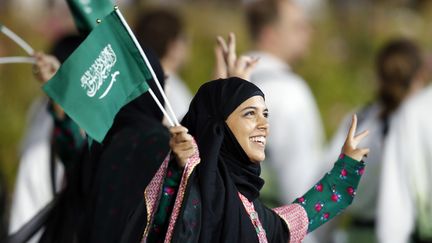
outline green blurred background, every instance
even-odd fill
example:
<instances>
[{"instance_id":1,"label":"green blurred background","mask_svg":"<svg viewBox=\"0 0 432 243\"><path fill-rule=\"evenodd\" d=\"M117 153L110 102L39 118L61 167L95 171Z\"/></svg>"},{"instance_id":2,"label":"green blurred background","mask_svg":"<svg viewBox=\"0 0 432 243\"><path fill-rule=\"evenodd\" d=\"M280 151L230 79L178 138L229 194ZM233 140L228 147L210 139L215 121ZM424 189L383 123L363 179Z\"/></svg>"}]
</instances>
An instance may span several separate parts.
<instances>
[{"instance_id":1,"label":"green blurred background","mask_svg":"<svg viewBox=\"0 0 432 243\"><path fill-rule=\"evenodd\" d=\"M314 29L313 41L308 56L293 68L308 82L316 98L326 130L327 139L329 139L343 117L349 111L372 100L375 92L375 79L373 67L375 53L385 41L393 37L406 36L418 41L426 51L430 48L432 41L430 23L432 19L432 10L430 1L365 1L336 0L324 2L310 14ZM160 1L184 14L191 44L190 60L180 74L194 93L201 84L211 78L213 63L213 49L216 35L226 35L231 31L237 34L239 53L250 49L250 43L245 26L241 2L235 1ZM38 84L32 76L31 65L25 64L0 65L0 170L6 178L8 189L12 190L19 159L19 144L26 127L26 113L31 103L35 98L43 95ZM27 6L31 1L12 1L0 0L0 21L22 37L38 50L48 51L50 44L58 37L74 28L69 12L60 1L35 1L40 3ZM125 1L120 6L129 23L149 4L145 1ZM4 36L0 34L0 56L17 56L25 54L18 46Z\"/></svg>"}]
</instances>

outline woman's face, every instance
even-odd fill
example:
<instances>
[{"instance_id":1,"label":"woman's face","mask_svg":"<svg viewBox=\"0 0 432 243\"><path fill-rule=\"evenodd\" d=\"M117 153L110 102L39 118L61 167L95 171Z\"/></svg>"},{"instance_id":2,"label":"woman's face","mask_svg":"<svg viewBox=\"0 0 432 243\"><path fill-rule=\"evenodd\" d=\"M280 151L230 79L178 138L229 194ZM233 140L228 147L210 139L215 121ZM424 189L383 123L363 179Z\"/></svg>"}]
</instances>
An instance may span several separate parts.
<instances>
[{"instance_id":1,"label":"woman's face","mask_svg":"<svg viewBox=\"0 0 432 243\"><path fill-rule=\"evenodd\" d=\"M249 158L254 163L261 163L265 158L265 151L266 140L269 130L269 126L267 118L268 116L268 110L262 96L253 96L245 101L232 112L227 118L226 123Z\"/></svg>"}]
</instances>

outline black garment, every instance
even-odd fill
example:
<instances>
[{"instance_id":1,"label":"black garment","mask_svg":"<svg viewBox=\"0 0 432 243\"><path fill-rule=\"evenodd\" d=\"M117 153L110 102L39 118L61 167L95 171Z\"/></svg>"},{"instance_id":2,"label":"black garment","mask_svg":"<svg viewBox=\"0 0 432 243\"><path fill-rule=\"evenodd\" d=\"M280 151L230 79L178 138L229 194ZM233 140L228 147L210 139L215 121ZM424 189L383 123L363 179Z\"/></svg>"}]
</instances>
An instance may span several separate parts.
<instances>
[{"instance_id":1,"label":"black garment","mask_svg":"<svg viewBox=\"0 0 432 243\"><path fill-rule=\"evenodd\" d=\"M141 122L146 128L141 127L137 124L128 126L118 130L112 137L109 142L102 146L102 151L98 160L90 163L97 163L91 193L91 199L87 208L86 215L86 220L82 235L83 237L81 242L118 242L131 212L142 199L144 194L144 189L153 177L165 157L169 151L169 134L159 121L148 121L147 123Z\"/></svg>"},{"instance_id":2,"label":"black garment","mask_svg":"<svg viewBox=\"0 0 432 243\"><path fill-rule=\"evenodd\" d=\"M206 242L258 242L256 232L246 211L238 195L238 191L253 202L270 241L275 242L288 242L289 233L283 221L272 211L264 207L258 200L259 192L264 182L259 177L260 169L259 165L254 165L249 159L230 131L225 122L228 116L244 101L254 96L264 96L260 89L250 82L237 78L231 78L212 81L205 84L201 87L192 101L188 112L181 123L189 129L189 133L196 139L200 153L201 162L190 178L190 185L187 191L188 195L179 219L176 224L173 237L173 242L179 242L180 240ZM198 225L192 233L187 226L191 220L196 221L194 225ZM192 206L194 200L200 200L199 209Z\"/></svg>"},{"instance_id":3,"label":"black garment","mask_svg":"<svg viewBox=\"0 0 432 243\"><path fill-rule=\"evenodd\" d=\"M90 152L86 151L88 160L77 160L77 169L67 173L71 175L68 179L68 188L62 196L64 205L58 208L55 219L49 223L50 227L41 242L111 242L115 243L119 242L128 218L132 211L143 198L144 189L152 178L169 151L169 132L162 124L162 114L148 92L138 97L122 108L116 116L112 127L101 144L93 141ZM159 62L151 51L145 49L148 58L163 88L164 85L164 74ZM154 81L150 80L149 85L162 103L163 101Z\"/></svg>"},{"instance_id":4,"label":"black garment","mask_svg":"<svg viewBox=\"0 0 432 243\"><path fill-rule=\"evenodd\" d=\"M138 203L142 201L144 190L169 152L169 132L161 123L163 115L148 92L132 101L121 109L115 119L114 124L101 145L96 143L91 150L93 159L92 163L97 164L92 187L92 198L87 208L86 219L82 242L119 242L125 225L129 216ZM151 64L163 88L164 85L164 73L155 55L149 50L145 50ZM164 103L155 83L152 79L149 85L163 105Z\"/></svg>"}]
</instances>

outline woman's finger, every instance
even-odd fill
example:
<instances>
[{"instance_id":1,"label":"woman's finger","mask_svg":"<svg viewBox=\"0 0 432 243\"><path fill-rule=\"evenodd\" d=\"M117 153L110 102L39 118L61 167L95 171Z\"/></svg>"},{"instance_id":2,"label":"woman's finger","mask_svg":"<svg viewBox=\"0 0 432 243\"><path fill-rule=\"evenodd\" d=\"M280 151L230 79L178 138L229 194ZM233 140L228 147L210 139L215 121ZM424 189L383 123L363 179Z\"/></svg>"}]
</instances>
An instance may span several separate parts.
<instances>
[{"instance_id":1,"label":"woman's finger","mask_svg":"<svg viewBox=\"0 0 432 243\"><path fill-rule=\"evenodd\" d=\"M363 158L365 155L367 158L368 153L369 155L370 149L368 148L364 148L362 149L358 149L359 153L362 154Z\"/></svg>"},{"instance_id":2,"label":"woman's finger","mask_svg":"<svg viewBox=\"0 0 432 243\"><path fill-rule=\"evenodd\" d=\"M369 130L367 130L363 131L363 132L359 134L354 137L354 141L355 139L357 143L360 143L361 139L362 140L369 135Z\"/></svg>"},{"instance_id":3,"label":"woman's finger","mask_svg":"<svg viewBox=\"0 0 432 243\"><path fill-rule=\"evenodd\" d=\"M60 64L58 60L53 56L49 56L51 55L47 56L47 62L48 62L51 69L51 70L56 71L60 68Z\"/></svg>"},{"instance_id":4,"label":"woman's finger","mask_svg":"<svg viewBox=\"0 0 432 243\"><path fill-rule=\"evenodd\" d=\"M226 58L229 51L228 50L228 46L225 41L221 36L217 36L217 43L219 47L221 47L224 57L225 58Z\"/></svg>"},{"instance_id":5,"label":"woman's finger","mask_svg":"<svg viewBox=\"0 0 432 243\"><path fill-rule=\"evenodd\" d=\"M186 164L189 158L190 158L194 155L195 151L195 149L193 146L182 148L179 147L181 146L176 146L173 150L178 162L178 164L180 167L184 167Z\"/></svg>"},{"instance_id":6,"label":"woman's finger","mask_svg":"<svg viewBox=\"0 0 432 243\"><path fill-rule=\"evenodd\" d=\"M187 133L188 131L188 129L180 125L181 126L176 126L169 128L169 130L172 136L176 135L174 134L183 133Z\"/></svg>"},{"instance_id":7,"label":"woman's finger","mask_svg":"<svg viewBox=\"0 0 432 243\"><path fill-rule=\"evenodd\" d=\"M236 69L235 67L237 73L240 73L244 71L252 60L252 57L248 56L240 56L237 60L235 65Z\"/></svg>"},{"instance_id":8,"label":"woman's finger","mask_svg":"<svg viewBox=\"0 0 432 243\"><path fill-rule=\"evenodd\" d=\"M215 63L214 78L216 79L223 78L227 78L227 70L226 66L227 66L224 55L223 50L221 46L217 45L214 49L215 57Z\"/></svg>"},{"instance_id":9,"label":"woman's finger","mask_svg":"<svg viewBox=\"0 0 432 243\"><path fill-rule=\"evenodd\" d=\"M228 50L227 63L229 68L235 68L236 60L237 59L236 52L236 39L234 33L231 32L229 35L228 42Z\"/></svg>"},{"instance_id":10,"label":"woman's finger","mask_svg":"<svg viewBox=\"0 0 432 243\"><path fill-rule=\"evenodd\" d=\"M252 60L248 62L248 63L244 71L245 75L244 73L244 78L245 80L249 80L250 79L250 75L253 70L257 64L259 60L258 58L252 58Z\"/></svg>"},{"instance_id":11,"label":"woman's finger","mask_svg":"<svg viewBox=\"0 0 432 243\"><path fill-rule=\"evenodd\" d=\"M173 137L176 143L191 142L193 139L191 135L186 133L178 133Z\"/></svg>"},{"instance_id":12,"label":"woman's finger","mask_svg":"<svg viewBox=\"0 0 432 243\"><path fill-rule=\"evenodd\" d=\"M352 140L354 137L356 131L357 123L357 117L355 113L352 117L352 122L348 133L347 140L348 142L348 140Z\"/></svg>"},{"instance_id":13,"label":"woman's finger","mask_svg":"<svg viewBox=\"0 0 432 243\"><path fill-rule=\"evenodd\" d=\"M180 143L177 143L175 146L175 151L180 153L181 152L182 152L193 149L193 144L189 142L184 142Z\"/></svg>"},{"instance_id":14,"label":"woman's finger","mask_svg":"<svg viewBox=\"0 0 432 243\"><path fill-rule=\"evenodd\" d=\"M248 66L254 66L259 62L260 58L261 57L252 57L250 63L249 61Z\"/></svg>"}]
</instances>

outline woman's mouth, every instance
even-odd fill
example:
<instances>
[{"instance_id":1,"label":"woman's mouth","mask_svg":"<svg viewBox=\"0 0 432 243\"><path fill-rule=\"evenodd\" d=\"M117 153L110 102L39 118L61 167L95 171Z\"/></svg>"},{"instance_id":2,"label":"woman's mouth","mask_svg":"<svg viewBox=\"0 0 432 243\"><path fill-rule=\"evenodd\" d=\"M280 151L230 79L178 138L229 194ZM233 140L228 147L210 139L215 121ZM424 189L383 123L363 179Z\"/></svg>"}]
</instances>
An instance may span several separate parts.
<instances>
[{"instance_id":1,"label":"woman's mouth","mask_svg":"<svg viewBox=\"0 0 432 243\"><path fill-rule=\"evenodd\" d=\"M266 137L261 135L257 136L254 136L250 137L250 141L259 145L260 146L265 146L266 142Z\"/></svg>"}]
</instances>

